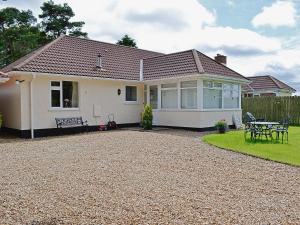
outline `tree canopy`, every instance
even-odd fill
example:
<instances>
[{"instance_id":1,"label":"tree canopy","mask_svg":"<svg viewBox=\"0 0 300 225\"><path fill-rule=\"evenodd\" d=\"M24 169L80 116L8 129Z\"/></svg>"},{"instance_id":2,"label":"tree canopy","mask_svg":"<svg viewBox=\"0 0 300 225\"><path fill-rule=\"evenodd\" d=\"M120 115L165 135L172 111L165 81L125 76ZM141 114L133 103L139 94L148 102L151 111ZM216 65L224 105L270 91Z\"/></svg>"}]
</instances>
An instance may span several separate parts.
<instances>
[{"instance_id":1,"label":"tree canopy","mask_svg":"<svg viewBox=\"0 0 300 225\"><path fill-rule=\"evenodd\" d=\"M21 11L15 8L8 7L0 10L0 68L12 62L33 50L43 44L49 41L45 33L41 31L36 23L36 19L30 10L25 11Z\"/></svg>"},{"instance_id":2,"label":"tree canopy","mask_svg":"<svg viewBox=\"0 0 300 225\"><path fill-rule=\"evenodd\" d=\"M41 5L42 13L38 16L43 20L39 25L31 10L21 10L11 7L0 9L0 69L37 48L56 38L62 34L66 34L74 36L87 37L87 33L81 31L85 22L77 21L70 21L74 15L72 8L66 4L55 4L52 0L45 2Z\"/></svg>"},{"instance_id":3,"label":"tree canopy","mask_svg":"<svg viewBox=\"0 0 300 225\"><path fill-rule=\"evenodd\" d=\"M42 13L38 16L43 20L41 24L43 26L42 27L47 34L52 37L55 38L59 37L62 34L69 34L69 35L86 37L87 33L81 31L82 27L85 23L81 21L73 22L70 21L72 17L76 16L75 15L71 7L66 3L62 4L64 5L58 4L56 4L51 0L50 1L44 2L42 6L41 5Z\"/></svg>"},{"instance_id":4,"label":"tree canopy","mask_svg":"<svg viewBox=\"0 0 300 225\"><path fill-rule=\"evenodd\" d=\"M137 48L137 45L135 40L127 35L126 33L116 44L121 45L128 46L132 47Z\"/></svg>"}]
</instances>

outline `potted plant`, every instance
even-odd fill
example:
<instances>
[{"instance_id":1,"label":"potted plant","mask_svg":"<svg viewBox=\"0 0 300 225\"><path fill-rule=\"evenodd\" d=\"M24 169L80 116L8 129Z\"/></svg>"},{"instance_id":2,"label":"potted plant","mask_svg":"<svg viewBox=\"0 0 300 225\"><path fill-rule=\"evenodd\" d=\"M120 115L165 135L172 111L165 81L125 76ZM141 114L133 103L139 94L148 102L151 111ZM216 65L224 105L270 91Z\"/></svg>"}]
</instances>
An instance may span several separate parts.
<instances>
[{"instance_id":1,"label":"potted plant","mask_svg":"<svg viewBox=\"0 0 300 225\"><path fill-rule=\"evenodd\" d=\"M222 120L218 121L215 125L216 129L220 132L218 133L225 133L228 128L228 126L225 120Z\"/></svg>"},{"instance_id":2,"label":"potted plant","mask_svg":"<svg viewBox=\"0 0 300 225\"><path fill-rule=\"evenodd\" d=\"M144 112L142 114L142 125L145 130L151 130L152 128L152 121L153 119L152 108L148 103L144 108Z\"/></svg>"}]
</instances>

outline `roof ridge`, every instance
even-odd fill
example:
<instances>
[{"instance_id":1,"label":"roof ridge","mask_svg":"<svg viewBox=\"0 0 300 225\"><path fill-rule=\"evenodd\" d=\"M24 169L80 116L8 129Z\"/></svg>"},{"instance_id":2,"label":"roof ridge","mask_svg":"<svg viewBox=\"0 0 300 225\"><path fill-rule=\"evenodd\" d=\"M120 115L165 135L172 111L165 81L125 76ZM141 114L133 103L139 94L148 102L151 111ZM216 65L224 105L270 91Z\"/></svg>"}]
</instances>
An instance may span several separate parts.
<instances>
[{"instance_id":1,"label":"roof ridge","mask_svg":"<svg viewBox=\"0 0 300 225\"><path fill-rule=\"evenodd\" d=\"M278 81L275 80L277 79L273 77L270 75L265 75L270 78L277 87L281 89L282 88Z\"/></svg>"},{"instance_id":2,"label":"roof ridge","mask_svg":"<svg viewBox=\"0 0 300 225\"><path fill-rule=\"evenodd\" d=\"M146 58L143 58L143 60L145 60L155 58L167 56L176 54L188 52L193 50L191 49L189 50L187 50L176 52L171 53L167 54L160 55Z\"/></svg>"},{"instance_id":3,"label":"roof ridge","mask_svg":"<svg viewBox=\"0 0 300 225\"><path fill-rule=\"evenodd\" d=\"M192 48L192 52L196 65L197 69L199 73L203 73L205 72L203 68L202 64L197 53L197 50L193 49Z\"/></svg>"},{"instance_id":4,"label":"roof ridge","mask_svg":"<svg viewBox=\"0 0 300 225\"><path fill-rule=\"evenodd\" d=\"M27 58L27 59L15 66L14 67L15 69L19 69L23 66L30 62L32 60L39 56L39 55L50 47L55 43L62 39L66 35L62 35L52 41L43 46L39 49L35 50L38 52L36 52L31 56ZM30 54L29 52L28 54Z\"/></svg>"},{"instance_id":5,"label":"roof ridge","mask_svg":"<svg viewBox=\"0 0 300 225\"><path fill-rule=\"evenodd\" d=\"M129 46L122 45L106 42L101 41L87 38L75 37L77 36L63 35L68 38L72 38L88 41L95 42L99 43L112 45L117 47L126 48L132 49L135 50L145 51L149 52L156 53L160 54L165 55L165 53L158 52L156 51L148 50L140 48L137 48Z\"/></svg>"},{"instance_id":6,"label":"roof ridge","mask_svg":"<svg viewBox=\"0 0 300 225\"><path fill-rule=\"evenodd\" d=\"M281 89L285 89L284 85L285 86L286 86L291 89L295 91L296 91L296 90L287 84L279 80L275 77L271 76L273 75L268 75L277 86Z\"/></svg>"},{"instance_id":7,"label":"roof ridge","mask_svg":"<svg viewBox=\"0 0 300 225\"><path fill-rule=\"evenodd\" d=\"M226 66L221 63L218 62L212 58L201 52L197 50L196 51L205 57L211 60L212 60L218 64L224 67L225 68L226 68L230 70L240 76L247 80L250 80L248 78L244 76L232 69Z\"/></svg>"}]
</instances>

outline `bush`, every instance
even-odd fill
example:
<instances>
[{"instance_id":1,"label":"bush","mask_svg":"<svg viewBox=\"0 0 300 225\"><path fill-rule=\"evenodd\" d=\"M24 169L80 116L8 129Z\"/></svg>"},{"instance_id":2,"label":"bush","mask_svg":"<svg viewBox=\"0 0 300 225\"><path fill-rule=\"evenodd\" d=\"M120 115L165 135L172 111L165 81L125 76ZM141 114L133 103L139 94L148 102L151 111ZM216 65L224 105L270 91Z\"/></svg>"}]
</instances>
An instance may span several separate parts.
<instances>
[{"instance_id":1,"label":"bush","mask_svg":"<svg viewBox=\"0 0 300 225\"><path fill-rule=\"evenodd\" d=\"M142 125L145 130L149 130L152 129L152 121L153 119L152 108L148 103L144 108L144 112L142 114Z\"/></svg>"},{"instance_id":2,"label":"bush","mask_svg":"<svg viewBox=\"0 0 300 225\"><path fill-rule=\"evenodd\" d=\"M218 121L215 125L216 129L220 132L218 133L225 133L228 128L228 126L225 120L222 120Z\"/></svg>"}]
</instances>

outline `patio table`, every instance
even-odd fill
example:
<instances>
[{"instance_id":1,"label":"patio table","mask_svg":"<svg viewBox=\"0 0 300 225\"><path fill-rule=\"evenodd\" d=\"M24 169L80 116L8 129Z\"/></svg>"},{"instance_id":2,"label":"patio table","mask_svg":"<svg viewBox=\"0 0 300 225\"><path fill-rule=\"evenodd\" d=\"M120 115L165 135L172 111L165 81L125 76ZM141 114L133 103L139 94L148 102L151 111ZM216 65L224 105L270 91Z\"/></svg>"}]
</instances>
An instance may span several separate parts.
<instances>
[{"instance_id":1,"label":"patio table","mask_svg":"<svg viewBox=\"0 0 300 225\"><path fill-rule=\"evenodd\" d=\"M269 126L280 125L280 123L278 122L250 122L251 125L265 126Z\"/></svg>"},{"instance_id":2,"label":"patio table","mask_svg":"<svg viewBox=\"0 0 300 225\"><path fill-rule=\"evenodd\" d=\"M251 130L251 139L252 139L254 135L255 138L257 133L259 133L260 136L266 136L267 139L268 139L267 137L270 136L272 140L272 133L270 132L273 127L273 126L280 125L280 123L278 122L270 122L264 121L266 122L258 121L256 122L250 122L249 124L255 127L259 127L258 132L255 128L252 132Z\"/></svg>"}]
</instances>

